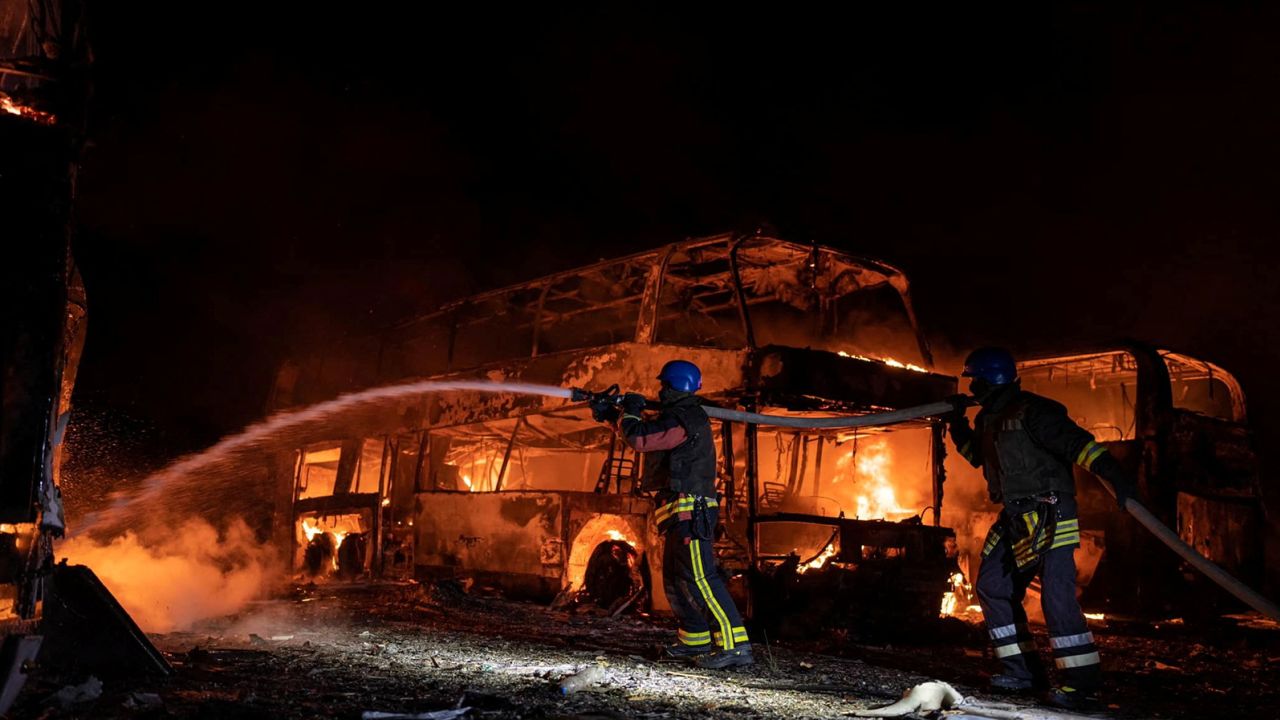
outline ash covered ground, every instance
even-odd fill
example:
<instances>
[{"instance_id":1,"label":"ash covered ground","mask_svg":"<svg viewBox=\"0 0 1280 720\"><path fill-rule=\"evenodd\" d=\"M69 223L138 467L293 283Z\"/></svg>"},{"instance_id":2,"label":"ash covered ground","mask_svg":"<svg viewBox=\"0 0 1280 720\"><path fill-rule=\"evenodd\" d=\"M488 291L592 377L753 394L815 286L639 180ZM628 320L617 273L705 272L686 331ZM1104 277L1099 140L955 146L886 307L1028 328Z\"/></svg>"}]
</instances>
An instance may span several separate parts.
<instances>
[{"instance_id":1,"label":"ash covered ground","mask_svg":"<svg viewBox=\"0 0 1280 720\"><path fill-rule=\"evenodd\" d=\"M804 644L755 641L757 664L749 669L715 673L656 659L672 633L667 621L636 616L608 618L589 612L567 612L479 593L466 594L457 585L423 586L410 583L300 587L290 597L258 603L238 616L187 632L151 636L176 668L173 678L133 683L107 682L100 697L61 708L49 699L59 688L85 679L35 675L10 716L28 718L360 718L364 711L420 713L467 706L466 718L563 718L846 717L861 709L888 704L913 685L931 679L947 680L994 712L986 717L1068 717L979 691L990 665L980 627L952 621L944 641L909 645L867 645L838 636ZM1176 624L1095 627L1109 672L1106 715L1120 718L1209 716L1274 718L1280 699L1280 630L1229 621L1209 632ZM600 666L602 682L587 690L563 696L557 681L590 666Z\"/></svg>"}]
</instances>

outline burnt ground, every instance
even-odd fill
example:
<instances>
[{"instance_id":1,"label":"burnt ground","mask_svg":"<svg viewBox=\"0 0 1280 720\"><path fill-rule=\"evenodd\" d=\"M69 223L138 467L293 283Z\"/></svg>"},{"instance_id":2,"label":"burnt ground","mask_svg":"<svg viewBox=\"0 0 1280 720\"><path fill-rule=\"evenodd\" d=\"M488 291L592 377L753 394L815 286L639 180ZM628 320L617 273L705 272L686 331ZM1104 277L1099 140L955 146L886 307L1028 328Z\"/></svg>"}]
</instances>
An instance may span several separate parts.
<instances>
[{"instance_id":1,"label":"burnt ground","mask_svg":"<svg viewBox=\"0 0 1280 720\"><path fill-rule=\"evenodd\" d=\"M175 676L161 680L106 683L101 697L60 709L49 696L75 678L34 677L10 715L19 718L360 718L363 711L416 712L470 706L469 718L542 718L842 717L895 700L905 688L929 679L947 680L982 703L972 714L988 717L1063 717L979 692L989 664L979 628L951 629L946 642L905 646L859 644L842 638L800 644L755 642L757 664L749 670L714 672L654 660L671 635L668 622L635 616L613 619L461 592L456 586L426 587L402 584L300 588L291 598L259 603L238 617L210 625L201 632L152 636L175 666ZM1280 701L1280 630L1231 624L1209 632L1178 625L1095 628L1109 672L1106 715L1120 718L1205 716L1274 718ZM603 683L589 690L562 696L556 681L587 666L602 666Z\"/></svg>"}]
</instances>

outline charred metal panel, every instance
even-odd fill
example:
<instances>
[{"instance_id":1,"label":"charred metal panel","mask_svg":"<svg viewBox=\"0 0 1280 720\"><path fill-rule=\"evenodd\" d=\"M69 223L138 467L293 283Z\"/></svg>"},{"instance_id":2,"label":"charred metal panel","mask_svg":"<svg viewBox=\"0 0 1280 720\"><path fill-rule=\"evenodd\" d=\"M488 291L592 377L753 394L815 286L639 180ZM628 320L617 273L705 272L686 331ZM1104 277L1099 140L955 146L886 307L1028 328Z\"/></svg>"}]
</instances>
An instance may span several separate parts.
<instances>
[{"instance_id":1,"label":"charred metal panel","mask_svg":"<svg viewBox=\"0 0 1280 720\"><path fill-rule=\"evenodd\" d=\"M822 567L798 573L800 558L794 555L776 564L763 564L750 572L753 618L772 627L776 636L799 636L811 634L823 627L851 627L866 635L908 635L912 624L937 618L943 594L950 589L949 579L958 569L955 546L955 532L949 528L923 525L918 522L892 522L783 513L759 517L757 522L799 523L830 526L838 535L839 551Z\"/></svg>"},{"instance_id":2,"label":"charred metal panel","mask_svg":"<svg viewBox=\"0 0 1280 720\"><path fill-rule=\"evenodd\" d=\"M541 492L510 492L488 493L436 492L418 495L417 534L414 564L429 571L441 570L458 575L468 575L474 572L489 572L554 579L557 587L564 568L564 508L562 494Z\"/></svg>"},{"instance_id":3,"label":"charred metal panel","mask_svg":"<svg viewBox=\"0 0 1280 720\"><path fill-rule=\"evenodd\" d=\"M70 671L88 672L106 678L146 676L159 677L172 675L172 667L88 567L63 563L53 569L41 630L46 638L39 655L42 664Z\"/></svg>"},{"instance_id":4,"label":"charred metal panel","mask_svg":"<svg viewBox=\"0 0 1280 720\"><path fill-rule=\"evenodd\" d=\"M1256 499L1258 495L1258 459L1253 449L1248 429L1242 425L1190 412L1174 410L1170 429L1168 452L1165 462L1179 489L1200 494Z\"/></svg>"},{"instance_id":5,"label":"charred metal panel","mask_svg":"<svg viewBox=\"0 0 1280 720\"><path fill-rule=\"evenodd\" d=\"M1243 574L1249 579L1256 579L1261 568L1263 549L1260 542L1237 542L1241 538L1261 538L1262 514L1255 503L1203 497L1181 492L1178 495L1178 531L1181 538L1210 560L1238 575Z\"/></svg>"},{"instance_id":6,"label":"charred metal panel","mask_svg":"<svg viewBox=\"0 0 1280 720\"><path fill-rule=\"evenodd\" d=\"M779 346L766 346L751 356L751 371L760 390L763 404L798 410L900 408L931 403L956 392L956 381L953 377L893 367L882 363L841 356L836 353Z\"/></svg>"}]
</instances>

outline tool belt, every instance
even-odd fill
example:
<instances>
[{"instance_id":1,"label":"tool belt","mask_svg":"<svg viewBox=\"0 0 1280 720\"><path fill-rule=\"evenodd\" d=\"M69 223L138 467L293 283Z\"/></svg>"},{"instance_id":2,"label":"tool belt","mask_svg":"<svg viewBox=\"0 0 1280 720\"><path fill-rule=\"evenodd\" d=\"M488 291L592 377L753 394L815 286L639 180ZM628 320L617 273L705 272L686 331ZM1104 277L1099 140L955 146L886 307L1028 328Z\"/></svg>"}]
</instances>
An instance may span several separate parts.
<instances>
[{"instance_id":1,"label":"tool belt","mask_svg":"<svg viewBox=\"0 0 1280 720\"><path fill-rule=\"evenodd\" d=\"M1047 552L1056 548L1078 546L1080 540L1078 520L1075 516L1074 497L1069 504L1066 499L1053 492L1006 502L1000 518L990 529L983 547L982 556L987 557L1001 541L1007 539L1011 544L1017 569L1022 570L1035 564Z\"/></svg>"},{"instance_id":2,"label":"tool belt","mask_svg":"<svg viewBox=\"0 0 1280 720\"><path fill-rule=\"evenodd\" d=\"M663 531L676 522L700 520L707 516L706 509L719 507L716 499L686 494L680 494L673 500L656 508L654 515L655 522L659 530ZM696 532L698 525L704 523L694 522Z\"/></svg>"}]
</instances>

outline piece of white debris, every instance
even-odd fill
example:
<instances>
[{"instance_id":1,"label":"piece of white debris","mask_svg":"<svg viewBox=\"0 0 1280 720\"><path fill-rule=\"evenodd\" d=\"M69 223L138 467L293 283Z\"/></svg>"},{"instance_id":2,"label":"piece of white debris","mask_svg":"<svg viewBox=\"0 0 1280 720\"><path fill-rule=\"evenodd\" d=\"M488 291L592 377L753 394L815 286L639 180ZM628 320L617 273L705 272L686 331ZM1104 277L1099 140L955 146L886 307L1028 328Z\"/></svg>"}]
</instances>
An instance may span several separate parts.
<instances>
[{"instance_id":1,"label":"piece of white debris","mask_svg":"<svg viewBox=\"0 0 1280 720\"><path fill-rule=\"evenodd\" d=\"M963 696L946 682L931 681L917 685L906 692L901 700L885 707L856 711L855 715L861 717L899 717L914 713L926 713L956 707L963 701Z\"/></svg>"},{"instance_id":2,"label":"piece of white debris","mask_svg":"<svg viewBox=\"0 0 1280 720\"><path fill-rule=\"evenodd\" d=\"M361 720L457 720L470 712L470 706L461 708L451 709L420 713L403 713L372 711L363 711Z\"/></svg>"},{"instance_id":3,"label":"piece of white debris","mask_svg":"<svg viewBox=\"0 0 1280 720\"><path fill-rule=\"evenodd\" d=\"M64 709L76 704L98 699L102 695L103 685L99 679L93 676L89 676L86 681L78 685L69 685L63 688L50 697L47 702Z\"/></svg>"}]
</instances>

